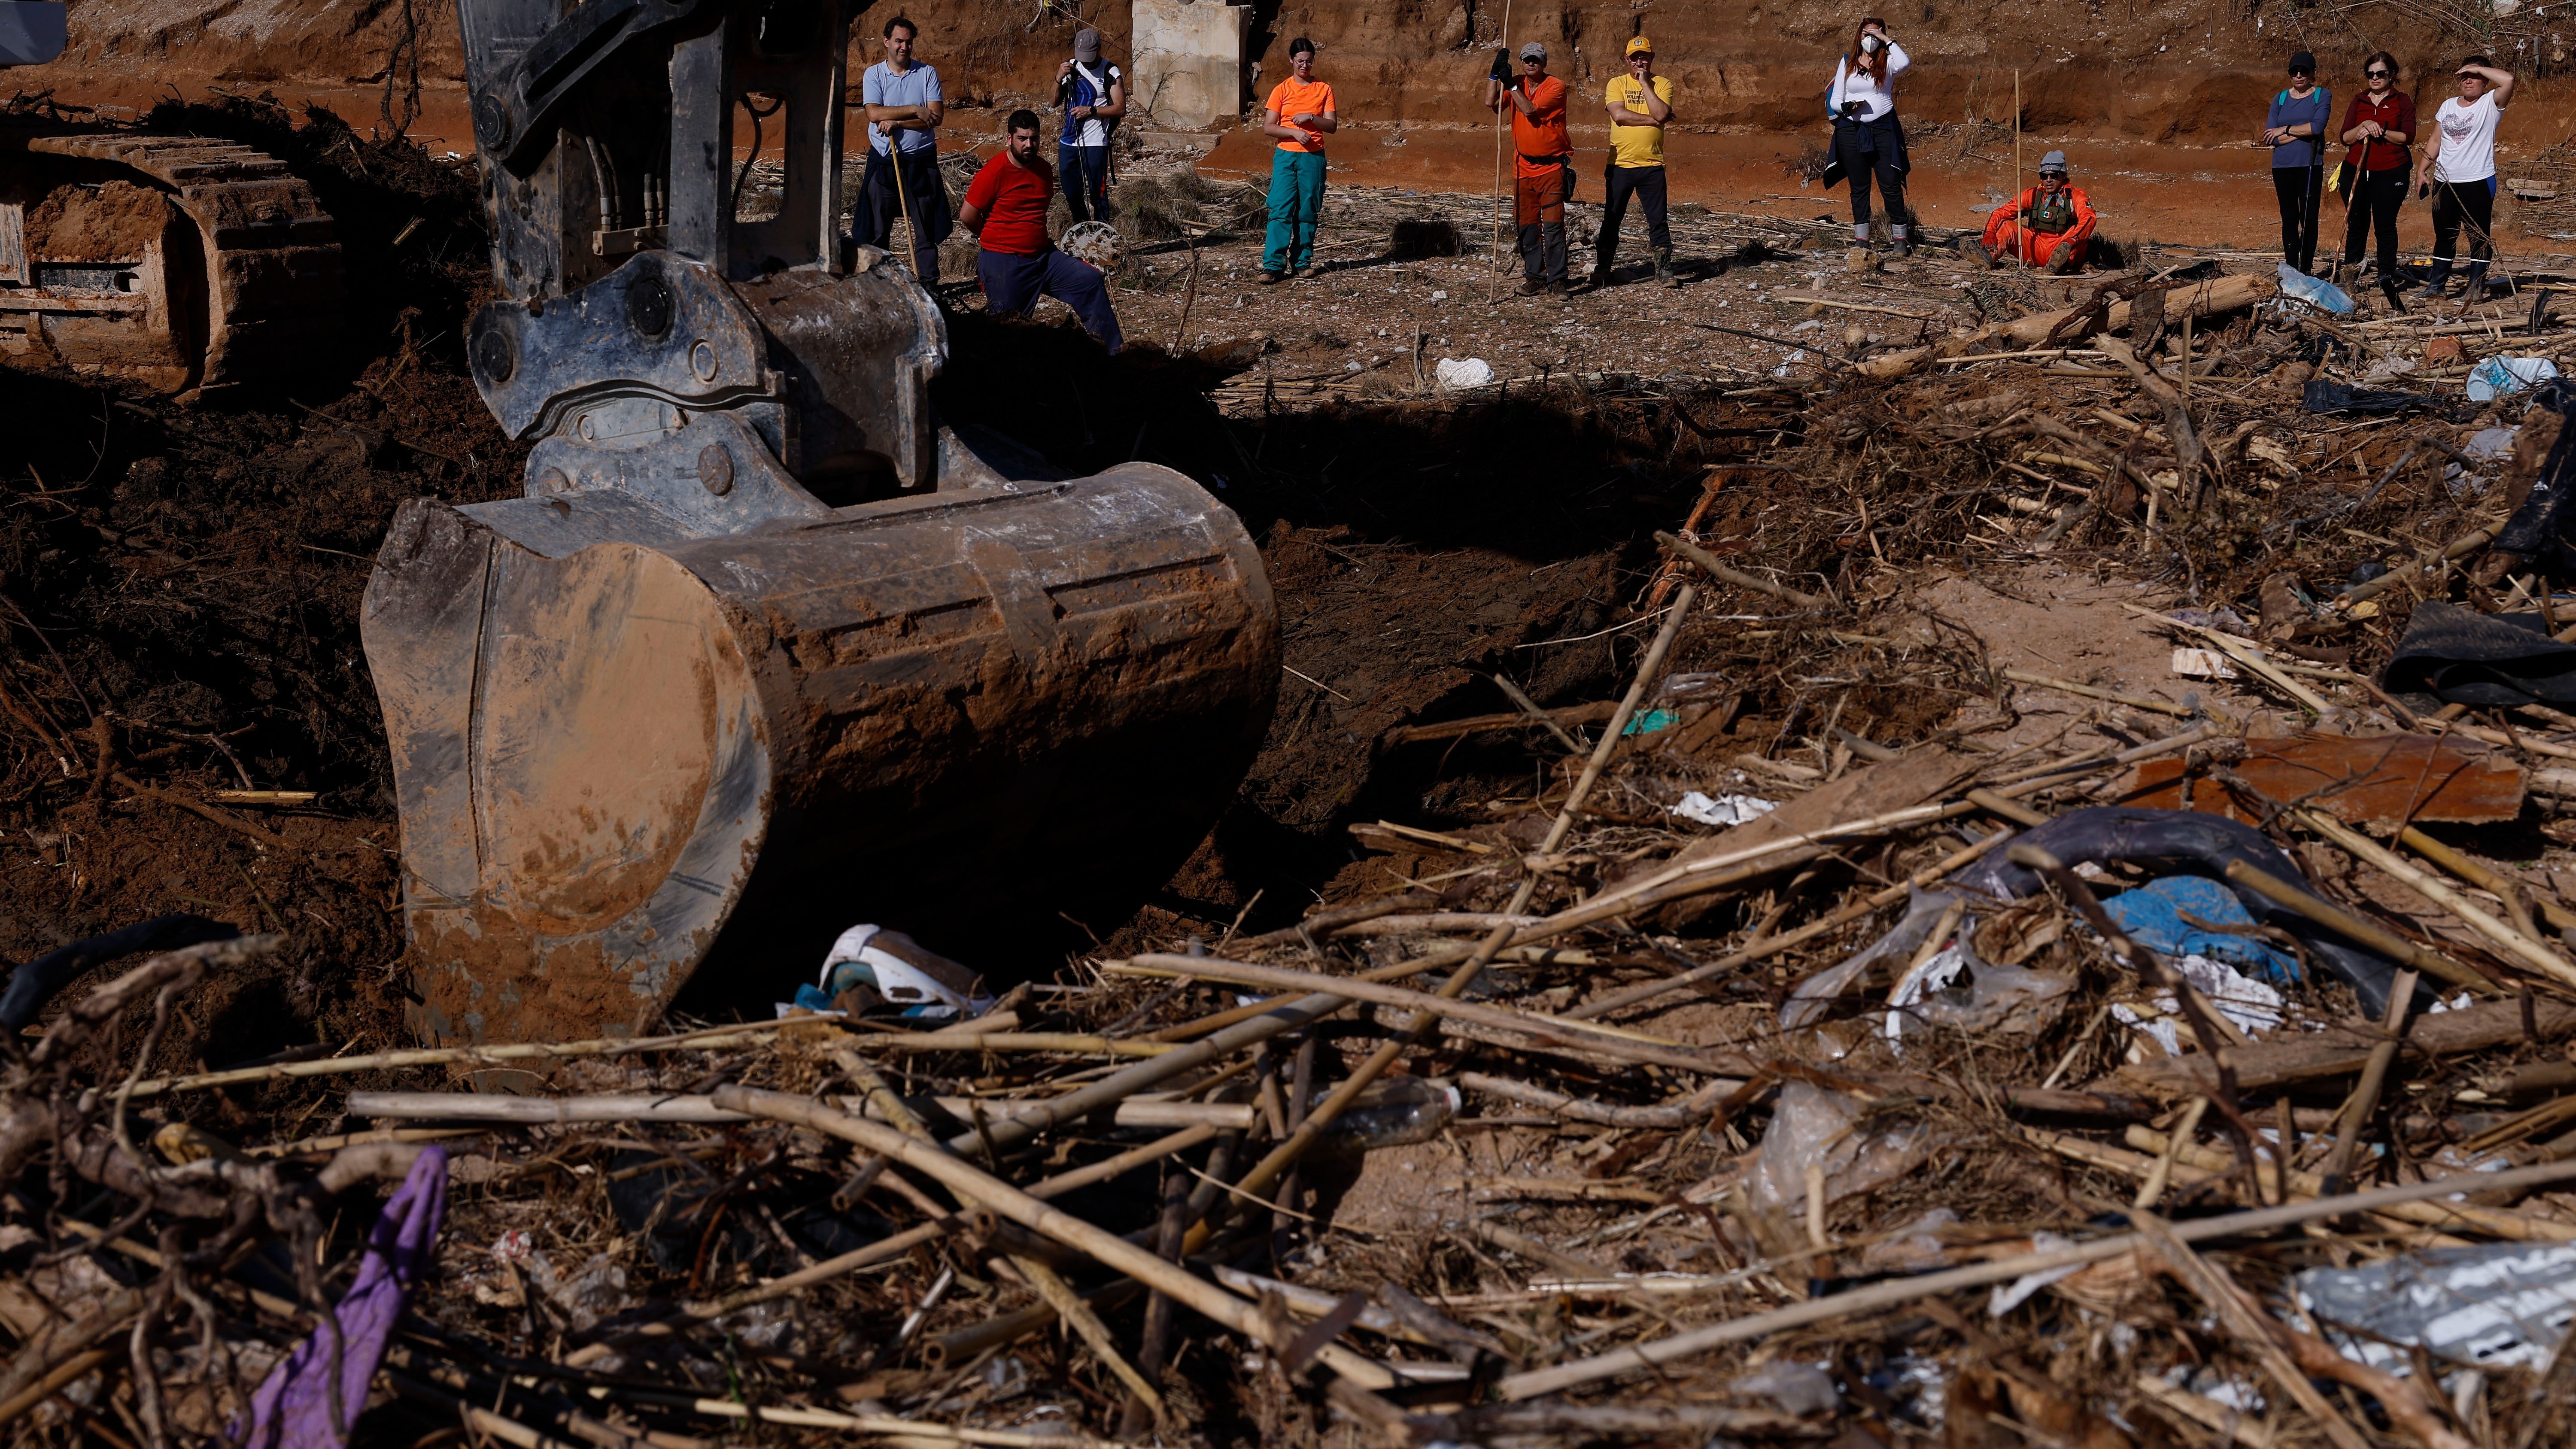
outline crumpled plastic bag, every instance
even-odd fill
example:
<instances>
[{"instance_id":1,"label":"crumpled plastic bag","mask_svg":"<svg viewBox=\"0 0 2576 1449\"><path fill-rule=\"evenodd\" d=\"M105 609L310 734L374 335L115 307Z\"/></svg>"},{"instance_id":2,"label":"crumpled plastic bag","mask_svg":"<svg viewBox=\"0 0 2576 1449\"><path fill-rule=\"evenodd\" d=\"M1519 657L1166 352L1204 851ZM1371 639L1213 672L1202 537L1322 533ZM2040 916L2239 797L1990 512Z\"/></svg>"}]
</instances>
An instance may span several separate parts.
<instances>
[{"instance_id":1,"label":"crumpled plastic bag","mask_svg":"<svg viewBox=\"0 0 2576 1449\"><path fill-rule=\"evenodd\" d=\"M2300 271L2282 262L2278 267L2279 288L2282 295L2306 302L2339 316L2352 314L2356 307L2351 297L2329 282Z\"/></svg>"},{"instance_id":2,"label":"crumpled plastic bag","mask_svg":"<svg viewBox=\"0 0 2576 1449\"><path fill-rule=\"evenodd\" d=\"M1851 1096L1800 1081L1783 1084L1748 1180L1753 1205L1763 1209L1802 1210L1807 1196L1807 1170L1810 1163L1822 1165L1825 1198L1829 1202L1889 1183L1921 1166L1943 1139L1933 1128L1879 1117L1863 1123L1861 1102Z\"/></svg>"},{"instance_id":3,"label":"crumpled plastic bag","mask_svg":"<svg viewBox=\"0 0 2576 1449\"><path fill-rule=\"evenodd\" d=\"M1747 795L1728 793L1713 798L1701 791L1691 790L1668 809L1668 813L1700 823L1715 826L1733 826L1747 823L1777 808L1777 803Z\"/></svg>"},{"instance_id":4,"label":"crumpled plastic bag","mask_svg":"<svg viewBox=\"0 0 2576 1449\"><path fill-rule=\"evenodd\" d=\"M1859 1266L1864 1273L1909 1273L1927 1271L1948 1265L1948 1246L1939 1231L1958 1222L1957 1212L1946 1206L1930 1208L1909 1223L1893 1230L1862 1250Z\"/></svg>"},{"instance_id":5,"label":"crumpled plastic bag","mask_svg":"<svg viewBox=\"0 0 2576 1449\"><path fill-rule=\"evenodd\" d=\"M1876 962L1891 957L1910 959L1957 896L1953 891L1927 892L1917 889L1910 890L1907 913L1896 926L1867 948L1844 961L1801 982L1781 1008L1779 1020L1783 1029L1794 1030L1811 1025Z\"/></svg>"},{"instance_id":6,"label":"crumpled plastic bag","mask_svg":"<svg viewBox=\"0 0 2576 1449\"><path fill-rule=\"evenodd\" d=\"M412 1287L435 1262L437 1239L445 1208L447 1155L441 1146L425 1147L371 1230L355 1279L334 1310L340 1371L338 1428L351 1428L366 1405L370 1383ZM317 1329L279 1363L253 1396L248 1423L233 1426L232 1440L247 1449L337 1449L347 1438L333 1427L332 1345L323 1329Z\"/></svg>"},{"instance_id":7,"label":"crumpled plastic bag","mask_svg":"<svg viewBox=\"0 0 2576 1449\"><path fill-rule=\"evenodd\" d=\"M1801 1417L1811 1417L1833 1414L1841 1408L1841 1398L1832 1376L1817 1366L1790 1360L1776 1360L1734 1380L1727 1386L1730 1393L1742 1397L1766 1399L1785 1414Z\"/></svg>"},{"instance_id":8,"label":"crumpled plastic bag","mask_svg":"<svg viewBox=\"0 0 2576 1449\"><path fill-rule=\"evenodd\" d=\"M530 1255L526 1269L528 1277L544 1297L564 1314L576 1333L587 1331L601 1320L631 1306L626 1271L606 1254L593 1255L574 1273L564 1275L541 1250Z\"/></svg>"},{"instance_id":9,"label":"crumpled plastic bag","mask_svg":"<svg viewBox=\"0 0 2576 1449\"><path fill-rule=\"evenodd\" d=\"M2283 1019L2283 997L2272 986L2244 975L2228 964L2195 953L2169 959L2172 966L2214 1010L2250 1037L2258 1037L2278 1028ZM2126 1003L2113 1004L2113 1017L2152 1036L2168 1056L2181 1055L2181 1033L2186 1025L2178 999L2170 993L2160 993L2151 999L2154 1016Z\"/></svg>"},{"instance_id":10,"label":"crumpled plastic bag","mask_svg":"<svg viewBox=\"0 0 2576 1449\"><path fill-rule=\"evenodd\" d=\"M2483 402L2529 390L2560 376L2553 362L2545 357L2498 357L2489 358L2478 364L2466 381L2466 395L2471 402Z\"/></svg>"},{"instance_id":11,"label":"crumpled plastic bag","mask_svg":"<svg viewBox=\"0 0 2576 1449\"><path fill-rule=\"evenodd\" d=\"M1934 958L1911 992L1902 989L1890 998L1886 1034L1900 1040L1905 1022L1976 1032L2027 1035L2043 1029L2057 1018L2056 1006L2077 984L2071 976L1975 960L1968 949L1955 945Z\"/></svg>"},{"instance_id":12,"label":"crumpled plastic bag","mask_svg":"<svg viewBox=\"0 0 2576 1449\"><path fill-rule=\"evenodd\" d=\"M2232 934L2193 926L2185 916L2216 926L2252 928L2257 924L2230 887L2200 876L2169 876L2103 901L2105 912L2130 938L2162 956L2200 955L2251 969L2270 982L2299 980L2301 970L2295 958L2251 935Z\"/></svg>"}]
</instances>

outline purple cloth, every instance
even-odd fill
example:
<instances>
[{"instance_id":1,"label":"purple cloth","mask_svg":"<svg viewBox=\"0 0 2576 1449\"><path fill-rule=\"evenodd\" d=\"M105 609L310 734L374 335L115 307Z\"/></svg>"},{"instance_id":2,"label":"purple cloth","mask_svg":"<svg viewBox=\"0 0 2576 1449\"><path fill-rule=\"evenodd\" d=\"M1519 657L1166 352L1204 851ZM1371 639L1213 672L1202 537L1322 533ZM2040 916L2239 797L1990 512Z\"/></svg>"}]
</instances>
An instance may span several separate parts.
<instances>
[{"instance_id":1,"label":"purple cloth","mask_svg":"<svg viewBox=\"0 0 2576 1449\"><path fill-rule=\"evenodd\" d=\"M386 1206L372 1231L356 1279L335 1310L341 1338L343 1428L352 1427L366 1403L370 1383L411 1287L431 1263L444 1207L447 1157L442 1147L430 1146L421 1151L401 1188ZM236 1429L237 1441L250 1449L340 1449L346 1437L333 1431L329 1378L332 1350L325 1331L318 1329L283 1359L253 1397L248 1430Z\"/></svg>"}]
</instances>

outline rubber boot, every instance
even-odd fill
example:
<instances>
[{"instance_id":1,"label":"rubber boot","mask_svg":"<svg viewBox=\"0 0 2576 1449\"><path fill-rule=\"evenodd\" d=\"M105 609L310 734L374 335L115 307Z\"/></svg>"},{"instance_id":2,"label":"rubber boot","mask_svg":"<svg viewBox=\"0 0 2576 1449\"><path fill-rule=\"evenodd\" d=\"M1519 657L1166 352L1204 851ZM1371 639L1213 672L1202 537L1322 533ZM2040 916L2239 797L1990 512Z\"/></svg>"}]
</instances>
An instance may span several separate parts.
<instances>
[{"instance_id":1,"label":"rubber boot","mask_svg":"<svg viewBox=\"0 0 2576 1449\"><path fill-rule=\"evenodd\" d=\"M1678 281L1675 274L1671 249L1667 247L1656 250L1656 280L1667 287L1678 286Z\"/></svg>"},{"instance_id":2,"label":"rubber boot","mask_svg":"<svg viewBox=\"0 0 2576 1449\"><path fill-rule=\"evenodd\" d=\"M2393 276L2383 276L2380 280L2383 295L2392 315L2404 315L2407 311L2398 282Z\"/></svg>"},{"instance_id":3,"label":"rubber boot","mask_svg":"<svg viewBox=\"0 0 2576 1449\"><path fill-rule=\"evenodd\" d=\"M2491 263L2480 260L2472 260L2467 265L2464 282L2463 293L2465 300L2472 303L2483 301L2486 296L2486 286L2485 275Z\"/></svg>"},{"instance_id":4,"label":"rubber boot","mask_svg":"<svg viewBox=\"0 0 2576 1449\"><path fill-rule=\"evenodd\" d=\"M1908 225L1894 225L1891 229L1893 252L1898 258L1910 258L1913 250Z\"/></svg>"},{"instance_id":5,"label":"rubber boot","mask_svg":"<svg viewBox=\"0 0 2576 1449\"><path fill-rule=\"evenodd\" d=\"M2430 275L2417 291L2418 300L2435 300L2446 296L2453 263L2447 259L2437 258L2433 261Z\"/></svg>"},{"instance_id":6,"label":"rubber boot","mask_svg":"<svg viewBox=\"0 0 2576 1449\"><path fill-rule=\"evenodd\" d=\"M1596 263L1588 279L1588 287L1595 290L1605 288L1611 284L1613 258L1611 253L1599 253L1596 257Z\"/></svg>"}]
</instances>

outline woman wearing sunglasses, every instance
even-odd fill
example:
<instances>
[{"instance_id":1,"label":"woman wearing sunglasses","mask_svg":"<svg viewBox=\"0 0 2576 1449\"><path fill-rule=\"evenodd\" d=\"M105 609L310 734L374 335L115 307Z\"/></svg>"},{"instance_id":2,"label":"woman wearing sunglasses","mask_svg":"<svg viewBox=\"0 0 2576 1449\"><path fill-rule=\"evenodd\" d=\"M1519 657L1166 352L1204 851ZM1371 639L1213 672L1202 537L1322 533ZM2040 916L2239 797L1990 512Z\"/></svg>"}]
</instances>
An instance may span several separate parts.
<instances>
[{"instance_id":1,"label":"woman wearing sunglasses","mask_svg":"<svg viewBox=\"0 0 2576 1449\"><path fill-rule=\"evenodd\" d=\"M2311 52L2302 49L2291 56L2287 68L2289 85L2274 98L2267 116L2264 139L2272 148L2272 168L2282 225L2284 263L2299 272L2311 271L2317 246L2321 201L2321 147L2333 113L2331 92L2314 84L2315 61Z\"/></svg>"},{"instance_id":2,"label":"woman wearing sunglasses","mask_svg":"<svg viewBox=\"0 0 2576 1449\"><path fill-rule=\"evenodd\" d=\"M2381 289L2392 309L2404 310L2399 296L2397 219L2410 183L2411 155L2409 149L2417 125L2412 97L2396 88L2398 65L2392 54L2379 50L2364 60L2365 91L2350 102L2338 134L2347 147L2345 162L2350 174L2343 191L2349 207L2343 260L2346 270L2356 269L2363 255L2365 228L2375 231L2377 275Z\"/></svg>"}]
</instances>

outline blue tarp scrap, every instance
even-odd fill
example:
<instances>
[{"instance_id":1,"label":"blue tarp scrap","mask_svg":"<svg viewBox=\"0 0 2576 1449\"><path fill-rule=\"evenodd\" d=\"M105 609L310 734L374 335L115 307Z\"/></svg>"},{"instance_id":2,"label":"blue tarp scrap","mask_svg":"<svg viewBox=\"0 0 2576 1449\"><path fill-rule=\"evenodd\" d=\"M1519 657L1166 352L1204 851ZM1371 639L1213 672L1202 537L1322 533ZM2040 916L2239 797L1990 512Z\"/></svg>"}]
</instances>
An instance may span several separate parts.
<instances>
[{"instance_id":1,"label":"blue tarp scrap","mask_svg":"<svg viewBox=\"0 0 2576 1449\"><path fill-rule=\"evenodd\" d=\"M2137 943L2163 956L2197 955L2228 962L2275 984L2300 979L2297 959L2256 937L2201 929L2182 919L2186 915L2215 926L2252 928L2256 923L2231 888L2223 883L2197 876L2176 874L2103 901L2106 914Z\"/></svg>"}]
</instances>

